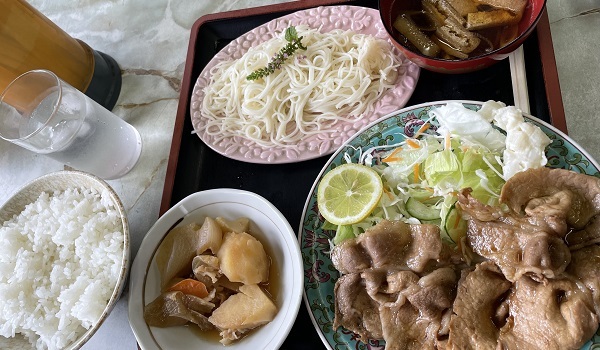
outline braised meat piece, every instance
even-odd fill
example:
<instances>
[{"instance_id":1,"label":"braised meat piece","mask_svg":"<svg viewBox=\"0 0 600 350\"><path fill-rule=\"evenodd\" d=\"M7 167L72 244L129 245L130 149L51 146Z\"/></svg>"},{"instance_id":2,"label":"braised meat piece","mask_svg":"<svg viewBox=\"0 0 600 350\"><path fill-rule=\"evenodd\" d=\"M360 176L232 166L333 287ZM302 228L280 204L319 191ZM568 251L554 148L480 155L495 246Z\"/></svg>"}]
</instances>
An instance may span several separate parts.
<instances>
[{"instance_id":1,"label":"braised meat piece","mask_svg":"<svg viewBox=\"0 0 600 350\"><path fill-rule=\"evenodd\" d=\"M341 326L358 334L365 343L370 339L379 339L383 337L379 312L379 307L376 301L373 300L366 291L365 284L359 273L351 273L340 277L337 281L334 288L335 298L335 315L333 327L336 329Z\"/></svg>"},{"instance_id":2,"label":"braised meat piece","mask_svg":"<svg viewBox=\"0 0 600 350\"><path fill-rule=\"evenodd\" d=\"M600 213L600 178L578 173L563 169L554 169L543 167L536 169L531 169L516 174L506 182L502 189L500 201L508 205L511 210L517 213L523 213L531 200L550 196L561 191L572 192L572 203L566 215L566 221L569 227L580 229L586 226L590 219Z\"/></svg>"},{"instance_id":3,"label":"braised meat piece","mask_svg":"<svg viewBox=\"0 0 600 350\"><path fill-rule=\"evenodd\" d=\"M215 305L200 298L191 295L187 295L179 291L163 293L144 308L144 318L148 325L158 327L168 327L180 325L184 325L191 322L197 325L203 330L209 330L215 328L208 320L207 314L214 309Z\"/></svg>"},{"instance_id":4,"label":"braised meat piece","mask_svg":"<svg viewBox=\"0 0 600 350\"><path fill-rule=\"evenodd\" d=\"M506 325L500 330L499 343L501 349L554 349L559 350L578 349L593 336L598 326L598 317L594 311L591 294L585 288L581 288L576 281L568 278L553 279L540 283L524 275L515 283L509 298L509 315Z\"/></svg>"},{"instance_id":5,"label":"braised meat piece","mask_svg":"<svg viewBox=\"0 0 600 350\"><path fill-rule=\"evenodd\" d=\"M512 284L506 280L500 271L493 263L488 261L478 264L473 272L465 271L458 284L457 296L453 306L453 314L451 318L447 349L468 349L495 350L498 342L499 329L502 325L502 320L497 320L497 311Z\"/></svg>"},{"instance_id":6,"label":"braised meat piece","mask_svg":"<svg viewBox=\"0 0 600 350\"><path fill-rule=\"evenodd\" d=\"M331 253L331 259L336 269L343 274L359 272L368 268L409 269L415 272L422 272L433 263L435 265L445 254L440 237L439 227L435 225L412 225L399 221L389 221L385 220L370 228L356 239L349 239L334 247Z\"/></svg>"}]
</instances>

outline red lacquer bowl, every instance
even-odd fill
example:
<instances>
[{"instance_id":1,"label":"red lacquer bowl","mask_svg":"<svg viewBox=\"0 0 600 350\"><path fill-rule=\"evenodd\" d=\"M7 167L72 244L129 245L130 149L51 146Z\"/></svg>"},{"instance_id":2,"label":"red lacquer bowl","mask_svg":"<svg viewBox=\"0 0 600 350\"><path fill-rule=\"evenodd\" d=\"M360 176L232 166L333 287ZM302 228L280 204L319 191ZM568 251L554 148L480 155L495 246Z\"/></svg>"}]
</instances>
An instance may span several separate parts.
<instances>
[{"instance_id":1,"label":"red lacquer bowl","mask_svg":"<svg viewBox=\"0 0 600 350\"><path fill-rule=\"evenodd\" d=\"M381 19L395 46L404 53L405 56L422 68L436 72L453 74L473 71L485 68L505 58L522 44L535 28L542 14L546 4L546 0L530 0L526 8L522 18L518 26L519 33L515 39L504 46L488 53L478 56L465 59L450 60L425 56L418 52L412 51L403 45L396 39L397 31L393 28L392 24L394 20L403 8L410 5L412 1L402 0L379 0L379 8Z\"/></svg>"}]
</instances>

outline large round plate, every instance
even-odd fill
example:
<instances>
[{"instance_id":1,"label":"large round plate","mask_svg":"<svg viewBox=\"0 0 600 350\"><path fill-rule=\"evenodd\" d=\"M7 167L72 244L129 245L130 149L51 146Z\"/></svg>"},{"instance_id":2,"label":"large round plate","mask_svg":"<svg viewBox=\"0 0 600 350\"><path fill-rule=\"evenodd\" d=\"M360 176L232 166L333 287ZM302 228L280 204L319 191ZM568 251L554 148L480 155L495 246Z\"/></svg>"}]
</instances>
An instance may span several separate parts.
<instances>
[{"instance_id":1,"label":"large round plate","mask_svg":"<svg viewBox=\"0 0 600 350\"><path fill-rule=\"evenodd\" d=\"M329 242L333 237L322 230L323 219L319 214L317 207L317 187L323 175L333 167L344 163L344 155L348 154L355 163L358 158L358 150L380 145L397 143L404 139L403 135L412 136L426 120L430 110L446 104L449 100L418 105L400 110L367 127L349 140L347 144L334 153L318 176L309 194L301 220L299 234L305 272L304 295L306 305L315 327L321 338L328 349L350 348L355 349L382 349L385 343L374 339L367 345L357 340L357 335L342 328L333 329L334 309L334 285L339 276L331 261L328 253L330 249ZM580 146L563 133L546 123L534 117L526 116L526 120L540 127L550 138L552 142L547 149L548 166L555 168L563 168L600 177L600 166ZM482 103L473 101L458 101L471 109L478 110ZM600 344L600 335L596 334L592 340L585 345L582 349L590 349L593 344Z\"/></svg>"},{"instance_id":2,"label":"large round plate","mask_svg":"<svg viewBox=\"0 0 600 350\"><path fill-rule=\"evenodd\" d=\"M401 62L399 69L399 76L394 88L387 91L375 104L372 113L364 116L354 123L342 122L336 124L336 133L324 132L305 138L296 145L284 147L263 147L250 140L231 135L219 135L218 139L202 132L205 121L200 112L200 108L204 95L203 89L207 86L210 80L210 71L218 62L240 58L250 48L270 39L291 25L307 24L312 28L321 27L322 33L337 29L352 30L357 33L370 34L389 41L389 37L384 28L377 10L354 6L326 6L300 11L275 19L252 30L228 44L210 61L201 73L194 86L190 106L192 124L199 137L211 148L224 156L251 163L289 163L316 158L333 152L350 137L367 125L379 118L404 106L414 91L420 71L417 65L411 62L391 44L395 53Z\"/></svg>"}]
</instances>

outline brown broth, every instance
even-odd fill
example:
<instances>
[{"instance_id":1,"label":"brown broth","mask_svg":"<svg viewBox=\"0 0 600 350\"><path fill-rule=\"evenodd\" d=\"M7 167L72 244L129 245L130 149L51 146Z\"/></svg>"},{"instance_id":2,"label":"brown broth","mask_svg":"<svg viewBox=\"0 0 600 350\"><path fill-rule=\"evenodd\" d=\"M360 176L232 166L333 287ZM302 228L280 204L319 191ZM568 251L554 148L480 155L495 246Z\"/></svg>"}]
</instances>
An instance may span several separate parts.
<instances>
[{"instance_id":1,"label":"brown broth","mask_svg":"<svg viewBox=\"0 0 600 350\"><path fill-rule=\"evenodd\" d=\"M279 304L280 300L279 300L281 289L281 274L280 270L281 262L277 262L274 258L273 250L271 246L261 241L266 252L270 260L269 277L268 281L260 284L279 309L280 305Z\"/></svg>"},{"instance_id":2,"label":"brown broth","mask_svg":"<svg viewBox=\"0 0 600 350\"><path fill-rule=\"evenodd\" d=\"M201 330L197 325L193 324L188 324L183 327L188 327L192 332L204 340L215 344L219 344L221 340L220 331L216 328L211 330L205 331ZM233 343L235 343L259 330L263 326L260 326L255 328L248 331L241 336L240 339L234 341Z\"/></svg>"},{"instance_id":3,"label":"brown broth","mask_svg":"<svg viewBox=\"0 0 600 350\"><path fill-rule=\"evenodd\" d=\"M185 327L186 327L195 334L204 340L205 340L212 343L218 344L221 339L220 332L217 328L210 330L204 331L199 327L195 324L190 323L184 326Z\"/></svg>"}]
</instances>

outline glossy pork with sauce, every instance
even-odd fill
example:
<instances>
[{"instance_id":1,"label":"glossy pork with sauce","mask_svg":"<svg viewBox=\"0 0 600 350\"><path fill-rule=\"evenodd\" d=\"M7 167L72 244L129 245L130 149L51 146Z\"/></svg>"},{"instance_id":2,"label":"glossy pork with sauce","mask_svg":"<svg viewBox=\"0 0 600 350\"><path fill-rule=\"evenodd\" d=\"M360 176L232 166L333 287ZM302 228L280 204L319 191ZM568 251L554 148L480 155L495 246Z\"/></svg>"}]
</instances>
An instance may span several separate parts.
<instances>
[{"instance_id":1,"label":"glossy pork with sauce","mask_svg":"<svg viewBox=\"0 0 600 350\"><path fill-rule=\"evenodd\" d=\"M441 243L439 226L433 225L410 225L400 221L384 221L379 224L370 228L356 239L347 240L334 247L331 253L331 259L337 270L344 274L362 271L369 268L383 268L411 270L417 272L422 272L433 265L447 260L450 251Z\"/></svg>"},{"instance_id":2,"label":"glossy pork with sauce","mask_svg":"<svg viewBox=\"0 0 600 350\"><path fill-rule=\"evenodd\" d=\"M457 297L453 305L453 314L451 319L448 343L447 349L465 349L469 348L490 349L495 349L497 344L501 326L505 324L506 314L500 306L506 293L511 289L511 283L506 280L498 268L491 262L484 262L477 265L474 270L464 270L458 285Z\"/></svg>"},{"instance_id":3,"label":"glossy pork with sauce","mask_svg":"<svg viewBox=\"0 0 600 350\"><path fill-rule=\"evenodd\" d=\"M542 216L536 217L526 217L512 212L504 213L500 212L496 215L487 216L492 209L471 197L469 189L465 189L459 195L459 204L464 212L471 217L468 221L467 240L474 252L494 262L499 267L506 278L512 282L524 275L529 274L538 279L558 277L564 271L571 259L570 251L563 238L565 233L555 231Z\"/></svg>"},{"instance_id":4,"label":"glossy pork with sauce","mask_svg":"<svg viewBox=\"0 0 600 350\"><path fill-rule=\"evenodd\" d=\"M347 240L332 249L332 260L338 271L347 271L335 284L335 314L334 327L343 326L359 334L364 341L370 338L384 338L388 342L387 349L434 349L447 337L448 319L456 291L457 274L449 248L442 243L439 233L439 227L435 225L412 225L397 221L392 222L384 220L364 233L356 239ZM354 266L349 258L359 258L360 263Z\"/></svg>"},{"instance_id":5,"label":"glossy pork with sauce","mask_svg":"<svg viewBox=\"0 0 600 350\"><path fill-rule=\"evenodd\" d=\"M342 274L335 286L335 328L342 326L359 334L362 340L385 339L387 349L579 349L597 330L600 320L600 224L600 179L561 169L540 168L519 173L505 183L500 200L507 208L486 206L470 196L469 188L460 192L458 205L468 220L467 236L462 249L471 250L473 259L462 260L436 233L434 225L412 225L398 222L382 221L356 238L345 241L332 249L332 262Z\"/></svg>"}]
</instances>

